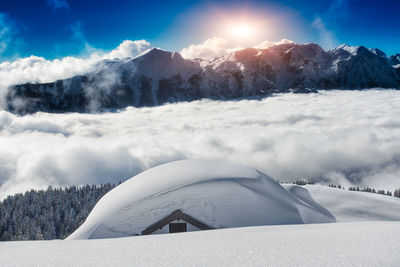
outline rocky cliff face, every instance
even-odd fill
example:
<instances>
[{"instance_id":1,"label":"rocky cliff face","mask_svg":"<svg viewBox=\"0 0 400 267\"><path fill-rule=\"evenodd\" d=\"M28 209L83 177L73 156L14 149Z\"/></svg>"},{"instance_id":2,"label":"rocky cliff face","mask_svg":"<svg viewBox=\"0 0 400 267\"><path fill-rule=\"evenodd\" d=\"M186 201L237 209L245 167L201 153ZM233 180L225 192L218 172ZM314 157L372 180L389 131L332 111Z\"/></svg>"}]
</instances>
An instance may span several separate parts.
<instances>
[{"instance_id":1,"label":"rocky cliff face","mask_svg":"<svg viewBox=\"0 0 400 267\"><path fill-rule=\"evenodd\" d=\"M398 76L400 77L400 54L398 54L391 56L389 59L390 63L394 69L395 69Z\"/></svg>"},{"instance_id":2,"label":"rocky cliff face","mask_svg":"<svg viewBox=\"0 0 400 267\"><path fill-rule=\"evenodd\" d=\"M399 65L400 63L400 54L395 54L397 55L390 56L389 61L390 59L390 63L393 67L395 65Z\"/></svg>"},{"instance_id":3,"label":"rocky cliff face","mask_svg":"<svg viewBox=\"0 0 400 267\"><path fill-rule=\"evenodd\" d=\"M22 113L39 111L60 112L75 111L82 112L107 108L116 108L130 106L151 106L170 102L192 100L203 98L222 99L229 99L289 91L308 92L318 89L362 89L375 87L390 88L400 88L400 68L394 64L400 58L395 56L388 58L381 50L343 45L326 52L316 44L284 44L264 49L249 48L237 51L211 61L203 59L190 60L182 58L181 54L154 49L134 59L115 60L106 62L99 71L45 84L24 84L10 87L7 97L8 110Z\"/></svg>"}]
</instances>

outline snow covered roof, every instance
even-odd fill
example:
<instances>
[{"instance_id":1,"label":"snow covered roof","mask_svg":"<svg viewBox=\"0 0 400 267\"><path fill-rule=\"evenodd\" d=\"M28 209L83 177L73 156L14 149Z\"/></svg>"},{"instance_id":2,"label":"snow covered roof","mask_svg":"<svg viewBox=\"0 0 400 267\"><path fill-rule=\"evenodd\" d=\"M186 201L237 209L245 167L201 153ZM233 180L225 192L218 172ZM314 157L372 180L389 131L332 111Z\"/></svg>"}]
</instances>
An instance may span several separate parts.
<instances>
[{"instance_id":1,"label":"snow covered roof","mask_svg":"<svg viewBox=\"0 0 400 267\"><path fill-rule=\"evenodd\" d=\"M272 178L257 170L222 160L182 160L161 165L141 173L118 186L105 195L96 205L82 226L75 231L68 239L76 239L121 237L139 234L147 227L178 209L200 220L213 228L220 228L278 224L315 223L332 222L336 219L325 209L312 200L307 191L303 192L306 198L301 199L286 190Z\"/></svg>"}]
</instances>

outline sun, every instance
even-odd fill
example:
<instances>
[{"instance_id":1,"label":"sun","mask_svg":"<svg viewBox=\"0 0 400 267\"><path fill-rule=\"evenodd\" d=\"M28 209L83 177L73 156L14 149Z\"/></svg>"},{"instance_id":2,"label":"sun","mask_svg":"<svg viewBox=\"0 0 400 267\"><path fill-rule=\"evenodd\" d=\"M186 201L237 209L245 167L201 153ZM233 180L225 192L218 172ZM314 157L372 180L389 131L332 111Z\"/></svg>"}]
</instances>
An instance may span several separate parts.
<instances>
[{"instance_id":1,"label":"sun","mask_svg":"<svg viewBox=\"0 0 400 267\"><path fill-rule=\"evenodd\" d=\"M238 38L250 37L251 36L254 34L254 27L251 25L247 23L238 23L240 24L235 24L231 26L230 33L233 37Z\"/></svg>"}]
</instances>

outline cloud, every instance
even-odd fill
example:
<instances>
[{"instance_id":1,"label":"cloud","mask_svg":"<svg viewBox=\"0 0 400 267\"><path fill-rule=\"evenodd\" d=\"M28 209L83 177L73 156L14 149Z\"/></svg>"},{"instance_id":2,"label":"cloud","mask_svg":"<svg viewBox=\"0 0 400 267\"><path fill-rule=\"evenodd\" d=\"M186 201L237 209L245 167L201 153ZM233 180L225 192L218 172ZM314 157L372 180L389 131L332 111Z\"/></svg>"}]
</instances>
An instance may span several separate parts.
<instances>
[{"instance_id":1,"label":"cloud","mask_svg":"<svg viewBox=\"0 0 400 267\"><path fill-rule=\"evenodd\" d=\"M348 0L335 0L330 2L329 6L324 13L316 15L312 23L312 27L316 29L319 35L319 41L321 46L326 49L331 49L337 46L339 42L338 41L334 31L332 29L338 21L343 19L347 17L349 13L349 7Z\"/></svg>"},{"instance_id":2,"label":"cloud","mask_svg":"<svg viewBox=\"0 0 400 267\"><path fill-rule=\"evenodd\" d=\"M120 58L133 57L142 53L147 50L152 48L152 45L148 42L144 40L130 41L132 40L126 40L123 42L115 49L108 54L108 57L112 59L115 58Z\"/></svg>"},{"instance_id":3,"label":"cloud","mask_svg":"<svg viewBox=\"0 0 400 267\"><path fill-rule=\"evenodd\" d=\"M313 22L312 25L315 29L317 29L319 36L319 42L322 47L326 49L330 49L334 48L337 44L338 43L335 36L333 32L327 29L325 22L319 17L316 17Z\"/></svg>"},{"instance_id":4,"label":"cloud","mask_svg":"<svg viewBox=\"0 0 400 267\"><path fill-rule=\"evenodd\" d=\"M6 17L4 14L0 13L0 55L5 52L5 51L7 48L10 41L10 27L6 21Z\"/></svg>"},{"instance_id":5,"label":"cloud","mask_svg":"<svg viewBox=\"0 0 400 267\"><path fill-rule=\"evenodd\" d=\"M128 40L123 42L115 49L108 52L100 50L95 51L87 57L65 57L60 59L48 60L42 57L32 56L18 59L14 61L7 61L0 63L0 81L4 82L7 84L16 84L28 82L51 82L60 79L70 77L74 75L81 74L94 70L96 64L100 61L106 59L133 57L151 48L151 44L144 40L132 41Z\"/></svg>"},{"instance_id":6,"label":"cloud","mask_svg":"<svg viewBox=\"0 0 400 267\"><path fill-rule=\"evenodd\" d=\"M273 46L285 44L294 44L295 42L291 40L286 39L282 39L282 40L276 42L270 41L265 41L258 45L253 48L265 49Z\"/></svg>"},{"instance_id":7,"label":"cloud","mask_svg":"<svg viewBox=\"0 0 400 267\"><path fill-rule=\"evenodd\" d=\"M9 56L16 53L19 47L22 43L21 39L18 36L18 30L16 26L14 21L7 15L3 13L0 12L0 60L1 60L5 53Z\"/></svg>"},{"instance_id":8,"label":"cloud","mask_svg":"<svg viewBox=\"0 0 400 267\"><path fill-rule=\"evenodd\" d=\"M18 59L14 61L7 61L0 63L0 108L4 107L4 100L10 85L31 82L51 82L60 79L71 77L75 75L87 73L96 70L101 66L100 62L105 59L121 58L130 57L134 57L148 49L151 48L151 44L144 40L134 41L128 41L130 40L122 42L116 49L107 52L95 49L88 57L65 57L60 59L48 60L42 57L32 56Z\"/></svg>"},{"instance_id":9,"label":"cloud","mask_svg":"<svg viewBox=\"0 0 400 267\"><path fill-rule=\"evenodd\" d=\"M77 21L79 22L76 22L67 26L67 29L71 31L73 39L79 41L84 41L86 40L84 34L83 28L83 24L81 21Z\"/></svg>"},{"instance_id":10,"label":"cloud","mask_svg":"<svg viewBox=\"0 0 400 267\"><path fill-rule=\"evenodd\" d=\"M77 21L73 23L66 26L65 28L67 32L71 34L69 41L54 44L55 51L61 52L67 50L77 51L78 54L87 56L87 55L101 51L92 46L87 40L85 34L84 27L84 23L81 21Z\"/></svg>"},{"instance_id":11,"label":"cloud","mask_svg":"<svg viewBox=\"0 0 400 267\"><path fill-rule=\"evenodd\" d=\"M222 38L216 37L215 37L208 39L200 44L195 44L191 45L188 47L181 50L181 53L183 57L191 59L199 58L212 59L223 56L228 52L227 45L228 41Z\"/></svg>"},{"instance_id":12,"label":"cloud","mask_svg":"<svg viewBox=\"0 0 400 267\"><path fill-rule=\"evenodd\" d=\"M227 40L219 37L214 37L204 41L203 43L190 45L189 47L182 49L180 53L181 53L184 58L193 59L198 58L209 59L211 60L215 58L224 56L231 52L243 49L243 47L228 47L229 44ZM271 41L265 41L258 45L253 48L264 49L268 48L272 46L284 44L291 44L295 42L287 39L283 39L277 42Z\"/></svg>"},{"instance_id":13,"label":"cloud","mask_svg":"<svg viewBox=\"0 0 400 267\"><path fill-rule=\"evenodd\" d=\"M66 8L64 9L69 9L70 7L67 1L68 0L47 0L47 4L51 7L52 7L54 11L58 10L59 9Z\"/></svg>"},{"instance_id":14,"label":"cloud","mask_svg":"<svg viewBox=\"0 0 400 267\"><path fill-rule=\"evenodd\" d=\"M98 114L58 114L38 113L31 115L19 116L0 110L0 198L12 193L25 191L34 188L45 188L49 185L56 186L113 182L125 180L148 168L171 161L188 158L223 158L258 168L273 177L285 181L302 178L307 178L328 183L338 183L347 186L353 183L387 189L400 188L400 105L400 94L395 90L329 91L316 94L280 94L260 100L220 101L203 100L185 103L179 103L150 108L128 108L118 112Z\"/></svg>"}]
</instances>

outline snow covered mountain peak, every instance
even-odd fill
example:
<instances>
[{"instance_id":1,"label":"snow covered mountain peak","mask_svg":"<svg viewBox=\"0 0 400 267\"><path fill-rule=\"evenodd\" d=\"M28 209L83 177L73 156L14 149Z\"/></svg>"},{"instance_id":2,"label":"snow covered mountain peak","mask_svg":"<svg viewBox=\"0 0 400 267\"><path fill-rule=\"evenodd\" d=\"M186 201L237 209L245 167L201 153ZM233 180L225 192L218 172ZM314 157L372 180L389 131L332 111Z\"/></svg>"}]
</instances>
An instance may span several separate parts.
<instances>
[{"instance_id":1,"label":"snow covered mountain peak","mask_svg":"<svg viewBox=\"0 0 400 267\"><path fill-rule=\"evenodd\" d=\"M387 59L387 58L386 54L382 51L376 48L369 48L369 49L363 46L352 46L345 44L343 44L335 48L330 51L337 55L341 58L345 58L349 59L352 56L362 56L369 57L371 53L377 56Z\"/></svg>"},{"instance_id":2,"label":"snow covered mountain peak","mask_svg":"<svg viewBox=\"0 0 400 267\"><path fill-rule=\"evenodd\" d=\"M400 63L400 53L395 55L390 56L389 61L390 59L390 63L393 67L395 65L399 65Z\"/></svg>"},{"instance_id":3,"label":"snow covered mountain peak","mask_svg":"<svg viewBox=\"0 0 400 267\"><path fill-rule=\"evenodd\" d=\"M385 53L379 49L377 48L370 48L369 50L373 53L378 56L380 56L387 59L387 57L386 53Z\"/></svg>"},{"instance_id":4,"label":"snow covered mountain peak","mask_svg":"<svg viewBox=\"0 0 400 267\"><path fill-rule=\"evenodd\" d=\"M149 49L133 59L113 60L101 62L97 71L67 79L44 84L29 83L10 87L6 101L7 109L16 112L54 111L59 112L96 110L100 108L112 108L129 106L152 106L167 102L196 100L201 98L228 99L268 94L278 92L288 92L293 90L299 92L311 92L317 89L361 89L377 87L388 88L400 88L400 68L395 67L400 64L400 56L396 55L388 59L384 53L378 49L368 49L362 46L350 46L345 44L328 51L313 43L306 44L285 43L263 48L247 48L235 51L214 60L202 59L185 59L179 53L166 51L158 48Z\"/></svg>"},{"instance_id":5,"label":"snow covered mountain peak","mask_svg":"<svg viewBox=\"0 0 400 267\"><path fill-rule=\"evenodd\" d=\"M362 46L351 46L347 44L343 44L341 45L340 45L336 48L333 49L333 51L339 51L343 50L351 54L352 55L357 55L358 51L361 47Z\"/></svg>"}]
</instances>

